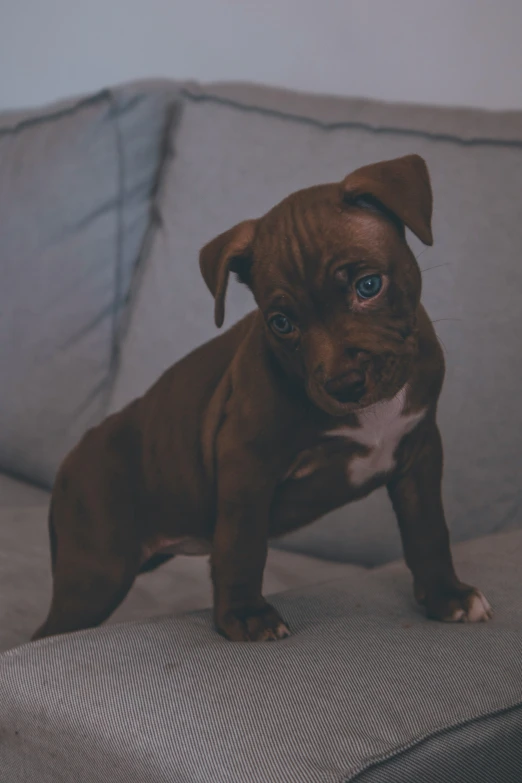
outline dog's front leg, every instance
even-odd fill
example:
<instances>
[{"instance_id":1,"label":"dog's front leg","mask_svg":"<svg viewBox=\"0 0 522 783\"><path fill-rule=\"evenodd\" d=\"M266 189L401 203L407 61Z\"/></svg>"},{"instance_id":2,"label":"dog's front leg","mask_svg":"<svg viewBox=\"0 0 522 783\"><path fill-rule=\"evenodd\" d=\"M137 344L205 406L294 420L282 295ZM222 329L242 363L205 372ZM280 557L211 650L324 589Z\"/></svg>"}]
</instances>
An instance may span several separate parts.
<instances>
[{"instance_id":1,"label":"dog's front leg","mask_svg":"<svg viewBox=\"0 0 522 783\"><path fill-rule=\"evenodd\" d=\"M429 424L421 447L408 469L394 477L388 485L388 491L398 520L406 562L413 575L415 595L418 602L425 606L428 617L445 621L474 622L488 620L491 616L490 606L480 591L459 581L454 569L450 548L449 535L444 514L441 495L442 465L442 446L438 428L434 422Z\"/></svg>"},{"instance_id":2,"label":"dog's front leg","mask_svg":"<svg viewBox=\"0 0 522 783\"><path fill-rule=\"evenodd\" d=\"M230 452L225 451L218 455L218 513L213 539L211 560L214 595L214 615L217 628L225 637L233 641L259 641L280 639L289 635L289 630L275 609L264 600L261 593L264 567L266 562L270 508L273 495L272 481L264 475L267 465L243 449L235 449Z\"/></svg>"}]
</instances>

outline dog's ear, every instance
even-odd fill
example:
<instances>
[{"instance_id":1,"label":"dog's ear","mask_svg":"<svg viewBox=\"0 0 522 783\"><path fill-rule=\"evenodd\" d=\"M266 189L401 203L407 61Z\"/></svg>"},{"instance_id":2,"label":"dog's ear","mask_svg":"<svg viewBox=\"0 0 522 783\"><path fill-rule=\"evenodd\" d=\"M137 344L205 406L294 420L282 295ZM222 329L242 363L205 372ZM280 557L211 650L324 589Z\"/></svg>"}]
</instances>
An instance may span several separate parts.
<instances>
[{"instance_id":1,"label":"dog's ear","mask_svg":"<svg viewBox=\"0 0 522 783\"><path fill-rule=\"evenodd\" d=\"M406 226L426 245L433 245L433 239L431 225L433 198L429 174L425 161L417 154L407 156L362 167L346 177L342 183L343 199L346 203L359 203L363 206L372 205L382 205L384 209Z\"/></svg>"},{"instance_id":2,"label":"dog's ear","mask_svg":"<svg viewBox=\"0 0 522 783\"><path fill-rule=\"evenodd\" d=\"M215 300L215 310L214 314L216 326L221 327L224 320L224 301L230 272L235 272L241 281L247 283L252 259L252 245L254 237L256 220L246 220L218 236L203 247L199 257L201 273L207 285Z\"/></svg>"}]
</instances>

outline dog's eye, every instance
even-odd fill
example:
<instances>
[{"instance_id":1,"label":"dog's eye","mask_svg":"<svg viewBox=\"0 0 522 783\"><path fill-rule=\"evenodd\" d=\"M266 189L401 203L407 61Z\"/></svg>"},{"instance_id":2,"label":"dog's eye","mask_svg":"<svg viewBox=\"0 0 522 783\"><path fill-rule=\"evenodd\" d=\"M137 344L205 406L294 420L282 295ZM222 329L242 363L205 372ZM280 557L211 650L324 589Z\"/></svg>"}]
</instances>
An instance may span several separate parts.
<instances>
[{"instance_id":1,"label":"dog's eye","mask_svg":"<svg viewBox=\"0 0 522 783\"><path fill-rule=\"evenodd\" d=\"M375 274L363 277L358 280L356 284L356 291L359 296L364 299L369 299L376 296L382 288L382 276Z\"/></svg>"},{"instance_id":2,"label":"dog's eye","mask_svg":"<svg viewBox=\"0 0 522 783\"><path fill-rule=\"evenodd\" d=\"M283 335L287 335L294 331L294 326L288 318L282 314L276 314L269 319L269 324L274 331L278 334Z\"/></svg>"}]
</instances>

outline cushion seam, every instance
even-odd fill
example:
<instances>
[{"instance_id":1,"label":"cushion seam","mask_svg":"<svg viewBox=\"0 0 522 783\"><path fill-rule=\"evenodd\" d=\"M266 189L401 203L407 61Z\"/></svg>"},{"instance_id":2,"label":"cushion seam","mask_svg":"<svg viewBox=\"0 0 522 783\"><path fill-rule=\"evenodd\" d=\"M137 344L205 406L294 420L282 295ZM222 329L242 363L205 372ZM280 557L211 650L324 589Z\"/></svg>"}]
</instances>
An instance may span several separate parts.
<instances>
[{"instance_id":1,"label":"cushion seam","mask_svg":"<svg viewBox=\"0 0 522 783\"><path fill-rule=\"evenodd\" d=\"M69 105L51 110L44 110L40 113L35 112L31 112L32 116L18 120L14 125L0 125L0 136L4 135L15 134L21 130L30 127L44 123L62 119L62 118L73 114L80 109L111 98L111 91L106 88L94 94L80 99Z\"/></svg>"},{"instance_id":2,"label":"cushion seam","mask_svg":"<svg viewBox=\"0 0 522 783\"><path fill-rule=\"evenodd\" d=\"M161 189L167 172L166 165L174 155L175 144L171 138L177 131L182 107L179 100L175 99L167 109L164 124L161 152L150 198L149 213L149 222L143 240L132 269L129 288L124 299L118 304L118 312L125 305L120 322L116 318L113 350L113 363L110 380L111 384L108 404L110 408L110 398L114 390L113 383L120 364L121 348L126 338L145 271L157 230L161 225L161 219L158 204L158 194Z\"/></svg>"},{"instance_id":3,"label":"cushion seam","mask_svg":"<svg viewBox=\"0 0 522 783\"><path fill-rule=\"evenodd\" d=\"M328 131L333 131L342 129L363 130L376 134L392 134L429 139L434 141L449 142L468 147L473 146L495 146L522 149L522 140L504 140L496 138L474 137L467 139L454 134L433 132L389 126L379 126L360 121L344 121L326 122L299 114L244 103L240 101L206 93L200 95L196 95L186 88L181 88L180 92L185 99L197 103L210 102L251 113L256 113L266 116L295 121Z\"/></svg>"},{"instance_id":4,"label":"cushion seam","mask_svg":"<svg viewBox=\"0 0 522 783\"><path fill-rule=\"evenodd\" d=\"M399 746L386 753L368 760L364 767L346 775L342 779L341 783L353 783L353 781L361 780L363 775L372 769L385 766L389 762L402 755L404 755L414 750L421 745L431 740L461 729L481 722L488 719L518 711L522 708L522 700L518 700L515 704L475 716L441 728L430 732L418 739L414 739L407 743Z\"/></svg>"},{"instance_id":5,"label":"cushion seam","mask_svg":"<svg viewBox=\"0 0 522 783\"><path fill-rule=\"evenodd\" d=\"M49 493L51 488L49 484L42 480L30 478L22 472L9 468L11 467L0 466L0 477L4 476L18 482Z\"/></svg>"}]
</instances>

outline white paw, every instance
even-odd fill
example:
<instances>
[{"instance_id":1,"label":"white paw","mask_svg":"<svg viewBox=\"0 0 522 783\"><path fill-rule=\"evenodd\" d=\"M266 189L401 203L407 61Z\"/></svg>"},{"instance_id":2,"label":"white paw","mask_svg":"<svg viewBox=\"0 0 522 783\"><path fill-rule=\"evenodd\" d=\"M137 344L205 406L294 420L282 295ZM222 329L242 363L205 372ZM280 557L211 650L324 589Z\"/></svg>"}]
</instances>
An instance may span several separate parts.
<instances>
[{"instance_id":1,"label":"white paw","mask_svg":"<svg viewBox=\"0 0 522 783\"><path fill-rule=\"evenodd\" d=\"M457 608L447 620L448 622L484 622L492 618L493 614L490 604L485 597L480 591L477 590L464 601L464 606Z\"/></svg>"},{"instance_id":2,"label":"white paw","mask_svg":"<svg viewBox=\"0 0 522 783\"><path fill-rule=\"evenodd\" d=\"M260 638L265 641L269 641L277 639L283 639L288 637L291 635L288 627L282 622L273 629L268 629L264 632Z\"/></svg>"}]
</instances>

